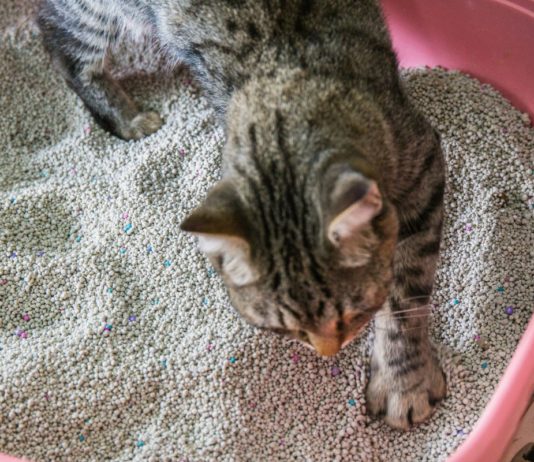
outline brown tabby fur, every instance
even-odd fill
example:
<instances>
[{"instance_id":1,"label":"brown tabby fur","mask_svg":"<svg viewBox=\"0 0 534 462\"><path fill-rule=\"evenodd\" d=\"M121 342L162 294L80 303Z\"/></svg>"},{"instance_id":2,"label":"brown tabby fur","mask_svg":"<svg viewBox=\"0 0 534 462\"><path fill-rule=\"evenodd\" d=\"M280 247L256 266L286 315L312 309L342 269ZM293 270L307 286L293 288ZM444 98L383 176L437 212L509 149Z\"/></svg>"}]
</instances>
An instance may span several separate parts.
<instances>
[{"instance_id":1,"label":"brown tabby fur","mask_svg":"<svg viewBox=\"0 0 534 462\"><path fill-rule=\"evenodd\" d=\"M444 167L438 136L405 96L398 76L396 59L378 6L371 0L43 0L39 20L45 46L58 68L101 125L123 139L137 139L155 132L163 122L156 112L142 112L106 70L106 57L125 31L141 28L153 36L171 61L188 63L226 126L227 141L224 152L223 179L209 194L205 202L184 221L182 228L199 236L199 242L225 281L234 305L244 318L256 326L300 339L324 355L332 355L356 336L377 312L375 340L367 398L370 411L384 414L389 425L404 429L427 418L446 391L445 380L429 341L425 307L429 303L440 240L444 183Z\"/></svg>"}]
</instances>

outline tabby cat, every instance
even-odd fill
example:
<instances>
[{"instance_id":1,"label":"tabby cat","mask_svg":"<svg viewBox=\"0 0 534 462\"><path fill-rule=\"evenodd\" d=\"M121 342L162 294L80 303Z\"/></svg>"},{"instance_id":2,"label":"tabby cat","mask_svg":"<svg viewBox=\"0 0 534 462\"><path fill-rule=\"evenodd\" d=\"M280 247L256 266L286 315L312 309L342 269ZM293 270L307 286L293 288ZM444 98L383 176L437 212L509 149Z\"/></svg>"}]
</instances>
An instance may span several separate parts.
<instances>
[{"instance_id":1,"label":"tabby cat","mask_svg":"<svg viewBox=\"0 0 534 462\"><path fill-rule=\"evenodd\" d=\"M334 355L360 333L378 311L367 399L368 410L382 415L392 427L405 429L428 418L446 391L445 380L428 337L427 311L440 244L444 182L444 164L438 135L406 97L399 80L397 63L378 4L373 0L43 0L38 18L45 46L64 78L103 127L125 140L138 139L156 131L163 122L157 112L142 112L106 69L106 56L126 31L150 33L170 60L188 64L225 125L226 135L222 180L210 191L204 203L182 222L182 229L199 237L199 244L223 278L235 307L250 324L301 340L325 356Z\"/></svg>"}]
</instances>

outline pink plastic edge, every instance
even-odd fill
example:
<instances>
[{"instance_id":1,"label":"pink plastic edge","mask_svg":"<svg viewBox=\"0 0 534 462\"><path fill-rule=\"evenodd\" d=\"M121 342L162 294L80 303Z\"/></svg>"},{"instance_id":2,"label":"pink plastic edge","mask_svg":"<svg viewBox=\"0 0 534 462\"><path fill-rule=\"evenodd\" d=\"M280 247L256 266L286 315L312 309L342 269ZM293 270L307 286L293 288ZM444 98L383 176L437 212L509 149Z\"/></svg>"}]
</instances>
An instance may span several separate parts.
<instances>
[{"instance_id":1,"label":"pink plastic edge","mask_svg":"<svg viewBox=\"0 0 534 462\"><path fill-rule=\"evenodd\" d=\"M504 453L534 392L534 361L531 357L534 353L534 316L533 316L492 398L468 438L447 461L450 462L498 462ZM382 0L388 22L401 65L412 66L428 64L433 65L439 64L439 58L429 58L428 47L420 47L421 41L405 29L405 23L395 15L395 9L391 5L394 1L408 9L414 1L394 0ZM530 0L496 0L495 3L506 6L534 19L534 2ZM496 84L510 100L520 108L528 111L534 119L534 100L519 98L506 88ZM0 462L27 462L27 460L0 454ZM532 42L517 44L532 50ZM460 14L450 3L447 7L456 15ZM467 70L477 77L486 80L477 71ZM428 2L439 2L444 0L422 0ZM533 74L524 77L531 79Z\"/></svg>"},{"instance_id":2,"label":"pink plastic edge","mask_svg":"<svg viewBox=\"0 0 534 462\"><path fill-rule=\"evenodd\" d=\"M450 69L458 69L494 86L518 108L529 113L532 121L534 117L534 55L533 51L534 35L534 0L381 0L384 11L398 56L401 67L440 66Z\"/></svg>"},{"instance_id":3,"label":"pink plastic edge","mask_svg":"<svg viewBox=\"0 0 534 462\"><path fill-rule=\"evenodd\" d=\"M495 86L517 107L529 113L532 121L534 117L534 55L532 45L534 41L534 0L381 0L400 64L404 67L437 66L461 70ZM490 401L466 441L448 458L447 462L499 462L503 456L534 393L534 319L533 315L513 356Z\"/></svg>"},{"instance_id":4,"label":"pink plastic edge","mask_svg":"<svg viewBox=\"0 0 534 462\"><path fill-rule=\"evenodd\" d=\"M489 403L469 436L465 441L448 460L448 462L495 462L500 461L508 447L531 398L534 391L534 361L532 357L534 350L534 316L533 316L506 371Z\"/></svg>"},{"instance_id":5,"label":"pink plastic edge","mask_svg":"<svg viewBox=\"0 0 534 462\"><path fill-rule=\"evenodd\" d=\"M20 459L5 455L0 454L0 462L30 462L25 459Z\"/></svg>"}]
</instances>

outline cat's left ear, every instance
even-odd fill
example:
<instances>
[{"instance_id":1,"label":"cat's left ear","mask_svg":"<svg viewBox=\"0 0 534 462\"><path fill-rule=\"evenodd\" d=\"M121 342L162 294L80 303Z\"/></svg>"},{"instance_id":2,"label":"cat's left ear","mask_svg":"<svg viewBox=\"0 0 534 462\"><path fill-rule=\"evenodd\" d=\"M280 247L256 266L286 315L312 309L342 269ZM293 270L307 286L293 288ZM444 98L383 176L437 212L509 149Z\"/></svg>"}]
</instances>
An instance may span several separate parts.
<instances>
[{"instance_id":1,"label":"cat's left ear","mask_svg":"<svg viewBox=\"0 0 534 462\"><path fill-rule=\"evenodd\" d=\"M350 169L335 169L327 173L327 188L326 192L327 212L327 238L341 253L343 266L356 267L365 264L370 256L369 249L375 242L374 234L370 232L369 226L373 218L381 212L383 206L381 193L376 182L360 173Z\"/></svg>"},{"instance_id":2,"label":"cat's left ear","mask_svg":"<svg viewBox=\"0 0 534 462\"><path fill-rule=\"evenodd\" d=\"M250 284L256 281L259 276L252 262L251 256L250 235L247 219L244 213L244 207L235 187L229 180L222 181L209 192L203 204L193 211L180 225L182 230L198 236L199 240L199 248L216 263L232 285L238 287Z\"/></svg>"}]
</instances>

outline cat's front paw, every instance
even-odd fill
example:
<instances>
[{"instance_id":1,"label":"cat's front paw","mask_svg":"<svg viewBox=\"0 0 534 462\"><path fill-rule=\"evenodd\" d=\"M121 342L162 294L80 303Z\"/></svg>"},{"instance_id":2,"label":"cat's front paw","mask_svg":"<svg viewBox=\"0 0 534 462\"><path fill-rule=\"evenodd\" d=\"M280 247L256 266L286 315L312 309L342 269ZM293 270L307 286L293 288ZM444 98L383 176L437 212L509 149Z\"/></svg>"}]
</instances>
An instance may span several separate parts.
<instances>
[{"instance_id":1,"label":"cat's front paw","mask_svg":"<svg viewBox=\"0 0 534 462\"><path fill-rule=\"evenodd\" d=\"M155 132L163 125L163 121L157 112L142 112L135 116L126 126L119 130L119 136L126 140L138 140Z\"/></svg>"},{"instance_id":2,"label":"cat's front paw","mask_svg":"<svg viewBox=\"0 0 534 462\"><path fill-rule=\"evenodd\" d=\"M372 414L384 417L385 422L393 428L404 430L408 430L415 424L420 423L428 419L434 411L436 406L446 395L446 380L437 360L431 359L423 366L402 376L407 371L386 365L379 365L373 361L371 377L367 390L367 407Z\"/></svg>"}]
</instances>

